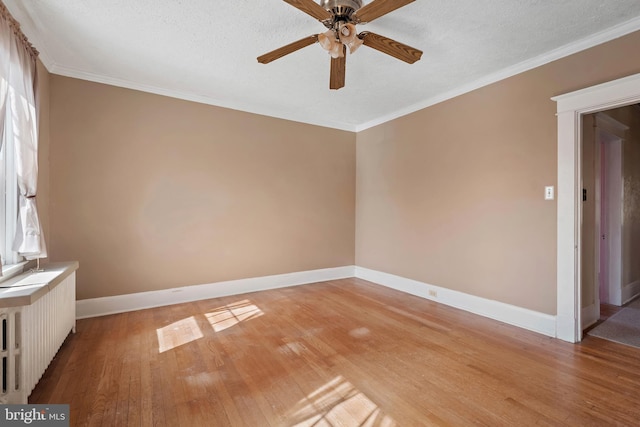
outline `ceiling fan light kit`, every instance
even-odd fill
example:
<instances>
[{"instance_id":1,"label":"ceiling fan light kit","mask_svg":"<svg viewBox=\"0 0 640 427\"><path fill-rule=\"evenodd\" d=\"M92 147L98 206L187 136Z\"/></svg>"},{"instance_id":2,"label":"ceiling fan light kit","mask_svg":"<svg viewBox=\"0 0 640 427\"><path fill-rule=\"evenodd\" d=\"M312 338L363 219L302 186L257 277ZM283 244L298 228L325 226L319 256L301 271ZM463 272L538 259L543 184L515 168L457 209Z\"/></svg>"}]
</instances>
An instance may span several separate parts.
<instances>
[{"instance_id":1,"label":"ceiling fan light kit","mask_svg":"<svg viewBox=\"0 0 640 427\"><path fill-rule=\"evenodd\" d=\"M321 47L327 51L332 58L338 58L343 56L343 52L342 45L338 39L337 40L334 33L331 29L325 33L319 34L318 37L318 42Z\"/></svg>"},{"instance_id":2,"label":"ceiling fan light kit","mask_svg":"<svg viewBox=\"0 0 640 427\"><path fill-rule=\"evenodd\" d=\"M352 54L362 45L363 45L364 41L358 37L355 24L350 23L345 23L341 25L338 33L340 41L349 48L349 53Z\"/></svg>"},{"instance_id":3,"label":"ceiling fan light kit","mask_svg":"<svg viewBox=\"0 0 640 427\"><path fill-rule=\"evenodd\" d=\"M266 64L317 42L331 57L330 89L339 89L345 86L346 57L346 49L352 55L360 46L364 45L411 64L419 60L424 52L383 36L369 32L357 33L356 25L370 22L399 8L411 3L416 0L374 0L366 5L360 0L320 0L320 5L313 0L283 0L287 3L319 20L329 30L323 33L313 35L289 44L257 58L260 63Z\"/></svg>"}]
</instances>

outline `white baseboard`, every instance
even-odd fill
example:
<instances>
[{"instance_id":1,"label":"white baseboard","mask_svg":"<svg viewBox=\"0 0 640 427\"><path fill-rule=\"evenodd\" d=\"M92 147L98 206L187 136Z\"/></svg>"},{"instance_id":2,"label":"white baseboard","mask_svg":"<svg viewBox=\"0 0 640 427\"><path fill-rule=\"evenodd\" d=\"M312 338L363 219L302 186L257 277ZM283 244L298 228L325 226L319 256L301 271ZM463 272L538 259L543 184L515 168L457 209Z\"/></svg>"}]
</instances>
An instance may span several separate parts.
<instances>
[{"instance_id":1,"label":"white baseboard","mask_svg":"<svg viewBox=\"0 0 640 427\"><path fill-rule=\"evenodd\" d=\"M600 317L600 313L599 304L594 303L587 307L581 308L581 316L582 330L583 330L594 324L598 321Z\"/></svg>"},{"instance_id":2,"label":"white baseboard","mask_svg":"<svg viewBox=\"0 0 640 427\"><path fill-rule=\"evenodd\" d=\"M556 316L550 315L503 303L428 284L394 275L356 266L355 271L355 277L359 278L391 288L486 317L552 337L556 337Z\"/></svg>"},{"instance_id":3,"label":"white baseboard","mask_svg":"<svg viewBox=\"0 0 640 427\"><path fill-rule=\"evenodd\" d=\"M623 305L630 301L636 297L640 294L640 280L636 280L636 281L629 284L623 287L622 292L622 299Z\"/></svg>"},{"instance_id":4,"label":"white baseboard","mask_svg":"<svg viewBox=\"0 0 640 427\"><path fill-rule=\"evenodd\" d=\"M490 318L552 337L556 337L556 316L546 314L436 286L390 274L355 266L339 267L228 281L107 297L82 300L76 302L77 319L88 318L200 300L312 283L356 277L394 289Z\"/></svg>"},{"instance_id":5,"label":"white baseboard","mask_svg":"<svg viewBox=\"0 0 640 427\"><path fill-rule=\"evenodd\" d=\"M78 319L94 317L194 301L232 295L326 281L354 277L355 266L340 267L298 272L268 276L181 287L162 290L82 300L76 301L76 314Z\"/></svg>"}]
</instances>

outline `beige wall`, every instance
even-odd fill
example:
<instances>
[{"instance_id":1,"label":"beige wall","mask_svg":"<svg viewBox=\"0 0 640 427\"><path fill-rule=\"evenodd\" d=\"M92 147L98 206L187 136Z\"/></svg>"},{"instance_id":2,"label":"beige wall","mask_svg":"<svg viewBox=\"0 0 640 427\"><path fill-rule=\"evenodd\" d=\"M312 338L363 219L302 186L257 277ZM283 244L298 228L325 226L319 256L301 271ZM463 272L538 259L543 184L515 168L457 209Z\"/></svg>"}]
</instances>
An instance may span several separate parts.
<instances>
[{"instance_id":1,"label":"beige wall","mask_svg":"<svg viewBox=\"0 0 640 427\"><path fill-rule=\"evenodd\" d=\"M50 229L49 215L50 199L49 162L50 138L50 110L49 106L50 98L50 74L39 60L38 63L38 89L37 87L38 101L39 138L38 147L38 184L37 201L39 217L45 236L46 245L49 245Z\"/></svg>"},{"instance_id":2,"label":"beige wall","mask_svg":"<svg viewBox=\"0 0 640 427\"><path fill-rule=\"evenodd\" d=\"M356 265L382 271L549 314L556 313L556 203L543 200L544 185L556 185L557 169L557 126L553 96L640 72L640 57L637 53L640 33L635 33L513 77L360 133L357 137L357 164Z\"/></svg>"},{"instance_id":3,"label":"beige wall","mask_svg":"<svg viewBox=\"0 0 640 427\"><path fill-rule=\"evenodd\" d=\"M557 156L555 105L549 97L640 72L640 58L635 53L640 33L635 33L365 131L357 135L51 75L51 198L49 218L51 260L79 259L78 293L79 299L354 264L550 314L556 311L556 203L542 200L544 185L556 185Z\"/></svg>"},{"instance_id":4,"label":"beige wall","mask_svg":"<svg viewBox=\"0 0 640 427\"><path fill-rule=\"evenodd\" d=\"M90 298L354 264L355 172L355 137L353 133L311 126L53 75L51 81L51 251L53 260L79 260L78 299Z\"/></svg>"}]
</instances>

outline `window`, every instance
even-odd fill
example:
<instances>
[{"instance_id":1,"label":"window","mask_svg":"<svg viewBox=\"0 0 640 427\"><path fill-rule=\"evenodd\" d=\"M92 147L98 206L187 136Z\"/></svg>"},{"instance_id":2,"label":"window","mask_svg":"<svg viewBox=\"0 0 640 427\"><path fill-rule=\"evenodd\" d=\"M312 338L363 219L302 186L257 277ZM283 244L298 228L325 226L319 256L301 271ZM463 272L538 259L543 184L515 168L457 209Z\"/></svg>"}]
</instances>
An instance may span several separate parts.
<instances>
[{"instance_id":1,"label":"window","mask_svg":"<svg viewBox=\"0 0 640 427\"><path fill-rule=\"evenodd\" d=\"M36 81L38 53L20 31L19 24L12 18L0 0L0 127L2 142L0 149L0 254L3 258L2 272L6 277L21 271L23 265L22 256L29 260L34 259L46 258L46 246L37 210L36 198L38 173L38 138L35 85ZM15 242L16 253L12 250Z\"/></svg>"},{"instance_id":2,"label":"window","mask_svg":"<svg viewBox=\"0 0 640 427\"><path fill-rule=\"evenodd\" d=\"M19 263L22 259L17 253L12 250L13 237L15 233L17 216L18 194L18 188L16 180L14 146L12 120L8 119L5 122L5 130L0 151L0 255L2 259L3 272L7 266ZM2 84L7 84L3 78Z\"/></svg>"}]
</instances>

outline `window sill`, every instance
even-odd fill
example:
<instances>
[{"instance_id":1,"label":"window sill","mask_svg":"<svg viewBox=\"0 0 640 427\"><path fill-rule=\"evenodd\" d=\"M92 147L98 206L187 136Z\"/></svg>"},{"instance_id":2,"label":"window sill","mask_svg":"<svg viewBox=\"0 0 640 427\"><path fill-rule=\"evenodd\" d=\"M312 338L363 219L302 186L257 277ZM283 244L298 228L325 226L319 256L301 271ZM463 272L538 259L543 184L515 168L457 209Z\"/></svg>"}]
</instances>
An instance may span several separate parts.
<instances>
[{"instance_id":1,"label":"window sill","mask_svg":"<svg viewBox=\"0 0 640 427\"><path fill-rule=\"evenodd\" d=\"M59 285L79 268L78 261L68 262L50 263L45 266L44 271L38 272L27 271L3 282L0 286L0 311L7 308L28 306L32 304ZM28 264L25 268L30 267Z\"/></svg>"}]
</instances>

